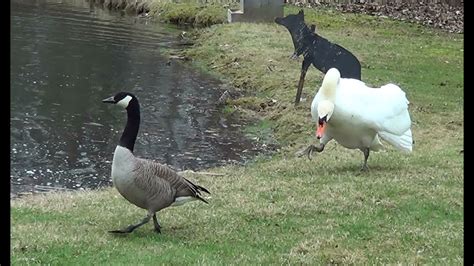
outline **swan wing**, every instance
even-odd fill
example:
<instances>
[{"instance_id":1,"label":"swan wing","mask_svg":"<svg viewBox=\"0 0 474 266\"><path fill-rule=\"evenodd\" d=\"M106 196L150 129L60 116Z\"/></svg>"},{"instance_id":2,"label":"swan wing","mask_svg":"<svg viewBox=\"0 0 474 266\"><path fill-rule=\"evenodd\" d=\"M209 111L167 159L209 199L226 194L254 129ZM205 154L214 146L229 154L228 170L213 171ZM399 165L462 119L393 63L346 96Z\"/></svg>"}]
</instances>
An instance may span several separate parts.
<instances>
[{"instance_id":1,"label":"swan wing","mask_svg":"<svg viewBox=\"0 0 474 266\"><path fill-rule=\"evenodd\" d=\"M357 119L360 123L372 128L378 132L383 131L398 135L402 135L410 128L411 120L408 111L408 101L404 92L396 85L392 84L388 84L378 88L372 88L367 86L361 81L354 79L341 79L336 94L336 110L346 119Z\"/></svg>"}]
</instances>

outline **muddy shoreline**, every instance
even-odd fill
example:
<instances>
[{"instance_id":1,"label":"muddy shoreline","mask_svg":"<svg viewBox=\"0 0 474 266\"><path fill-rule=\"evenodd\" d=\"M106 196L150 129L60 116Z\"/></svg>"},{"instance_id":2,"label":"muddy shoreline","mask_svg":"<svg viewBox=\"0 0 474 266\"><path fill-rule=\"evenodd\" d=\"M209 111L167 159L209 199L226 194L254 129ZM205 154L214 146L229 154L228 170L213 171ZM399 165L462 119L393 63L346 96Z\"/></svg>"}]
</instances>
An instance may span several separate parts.
<instances>
[{"instance_id":1,"label":"muddy shoreline","mask_svg":"<svg viewBox=\"0 0 474 266\"><path fill-rule=\"evenodd\" d=\"M170 50L183 48L173 46L179 31L154 32L166 26L162 25L153 30L147 30L140 18L138 23L132 18L121 18L121 13L97 10L93 12L101 23L91 19L88 4L75 7L56 5L49 7L31 7L34 3L18 4L13 10L14 29L17 33L12 42L17 49L12 50L15 60L12 64L13 82L12 111L10 187L12 197L53 191L86 190L111 186L110 169L114 143L123 129L123 118L118 111L109 116L107 109L100 106L102 97L116 91L112 82L130 89L143 99L143 120L137 145L139 157L154 159L166 164L178 171L189 170L197 171L230 164L245 164L259 154L270 152L274 148L258 141L241 130L251 121L242 119L237 112L225 112L222 105L225 99L219 100L223 93L236 97L236 92L217 79L177 60L169 58L153 44L162 42L170 45ZM101 65L122 52L127 55L128 61L114 59L116 70L139 74L113 78L113 73L100 69ZM45 17L54 21L69 19L72 15L76 20L57 28L47 27L48 35L35 34L46 28L30 21ZM49 39L47 49L52 53L39 52L29 42L42 37ZM76 21L86 25L96 31L81 31L82 39L70 38L74 29L78 28ZM99 102L89 103L87 112L83 111L85 105L74 102L80 97ZM108 47L107 52L99 51L92 57L83 51L95 50L95 46ZM29 60L33 52L39 58L36 63L25 66L24 61ZM119 40L109 37L102 40L103 32L121 36ZM71 64L79 66L71 71L60 66ZM108 21L113 21L114 27L104 27ZM50 70L44 64L59 66ZM139 39L133 34L140 28ZM60 96L56 89L64 86ZM88 40L97 40L92 46ZM43 71L41 75L37 75L39 69ZM24 102L27 97L31 102ZM156 105L156 100L163 101ZM65 30L71 35L63 34ZM120 32L114 30L118 27Z\"/></svg>"}]
</instances>

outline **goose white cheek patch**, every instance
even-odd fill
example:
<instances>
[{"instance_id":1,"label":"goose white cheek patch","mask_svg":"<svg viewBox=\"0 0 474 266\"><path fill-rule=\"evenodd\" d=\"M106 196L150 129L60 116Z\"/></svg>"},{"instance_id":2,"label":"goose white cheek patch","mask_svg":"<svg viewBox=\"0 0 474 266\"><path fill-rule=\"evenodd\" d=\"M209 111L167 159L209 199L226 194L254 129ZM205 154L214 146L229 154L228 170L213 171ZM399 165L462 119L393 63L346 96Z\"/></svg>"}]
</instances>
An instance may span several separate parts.
<instances>
[{"instance_id":1,"label":"goose white cheek patch","mask_svg":"<svg viewBox=\"0 0 474 266\"><path fill-rule=\"evenodd\" d=\"M129 103L132 98L131 96L127 95L127 96L118 102L117 101L117 105L124 107L122 108L127 108L127 107Z\"/></svg>"}]
</instances>

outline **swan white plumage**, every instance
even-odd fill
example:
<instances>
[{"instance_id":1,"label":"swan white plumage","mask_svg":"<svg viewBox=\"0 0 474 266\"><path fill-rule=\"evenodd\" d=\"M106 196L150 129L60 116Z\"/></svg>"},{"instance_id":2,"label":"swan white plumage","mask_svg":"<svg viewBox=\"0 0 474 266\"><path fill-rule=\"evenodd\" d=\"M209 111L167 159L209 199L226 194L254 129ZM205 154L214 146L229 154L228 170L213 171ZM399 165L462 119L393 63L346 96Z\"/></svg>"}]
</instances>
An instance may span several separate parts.
<instances>
[{"instance_id":1,"label":"swan white plumage","mask_svg":"<svg viewBox=\"0 0 474 266\"><path fill-rule=\"evenodd\" d=\"M313 121L317 122L317 130L316 135L320 142L319 146L311 145L305 150L310 158L312 151L322 152L326 144L333 139L343 146L350 149L360 149L364 154L364 163L361 170L367 170L367 161L370 151L379 151L383 146L379 137L403 152L412 152L412 144L411 121L408 109L408 101L405 94L397 85L389 84L376 88L369 87L363 82L357 79L341 78L339 71L335 68L331 68L326 74L320 87L311 104L311 113Z\"/></svg>"}]
</instances>

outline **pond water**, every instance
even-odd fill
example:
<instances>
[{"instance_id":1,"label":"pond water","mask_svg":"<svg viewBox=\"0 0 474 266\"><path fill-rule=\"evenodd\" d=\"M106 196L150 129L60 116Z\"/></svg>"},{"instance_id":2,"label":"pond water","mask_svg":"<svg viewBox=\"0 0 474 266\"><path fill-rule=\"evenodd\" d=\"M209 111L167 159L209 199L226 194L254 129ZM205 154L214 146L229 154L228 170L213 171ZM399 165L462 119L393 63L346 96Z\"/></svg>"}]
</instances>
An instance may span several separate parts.
<instances>
[{"instance_id":1,"label":"pond water","mask_svg":"<svg viewBox=\"0 0 474 266\"><path fill-rule=\"evenodd\" d=\"M176 48L181 30L171 25L155 23L143 18L129 16L92 7L84 1L11 1L11 135L11 190L13 194L31 191L36 187L43 186L74 189L93 188L111 185L110 171L113 152L122 132L126 119L126 112L119 107L104 104L100 101L120 91L130 91L138 97L141 105L142 120L135 149L136 156L155 159L178 170L197 170L222 164L243 162L258 152L253 143L241 134L238 122L226 117L215 104L223 90L219 81L192 68L180 61L171 61L162 55L163 48Z\"/></svg>"}]
</instances>

